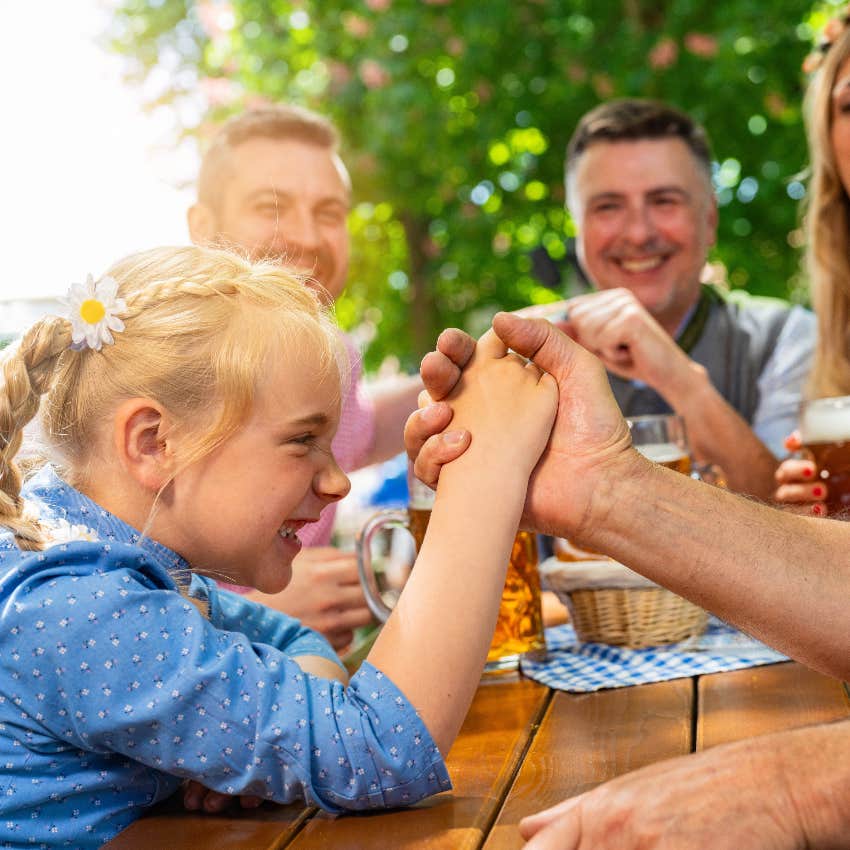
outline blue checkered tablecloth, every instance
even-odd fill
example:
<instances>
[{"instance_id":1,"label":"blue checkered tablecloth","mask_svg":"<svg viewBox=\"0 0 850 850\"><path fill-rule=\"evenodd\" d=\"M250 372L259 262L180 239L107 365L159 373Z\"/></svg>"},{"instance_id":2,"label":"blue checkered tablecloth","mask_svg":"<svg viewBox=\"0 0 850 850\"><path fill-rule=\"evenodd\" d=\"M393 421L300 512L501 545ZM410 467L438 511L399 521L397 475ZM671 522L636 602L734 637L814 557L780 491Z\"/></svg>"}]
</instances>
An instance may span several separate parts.
<instances>
[{"instance_id":1,"label":"blue checkered tablecloth","mask_svg":"<svg viewBox=\"0 0 850 850\"><path fill-rule=\"evenodd\" d=\"M521 662L522 674L555 689L573 692L586 692L733 670L785 661L785 656L712 616L705 632L680 643L643 649L631 649L596 643L582 643L576 637L573 627L569 623L546 630L547 654L545 660L537 661L523 658Z\"/></svg>"}]
</instances>

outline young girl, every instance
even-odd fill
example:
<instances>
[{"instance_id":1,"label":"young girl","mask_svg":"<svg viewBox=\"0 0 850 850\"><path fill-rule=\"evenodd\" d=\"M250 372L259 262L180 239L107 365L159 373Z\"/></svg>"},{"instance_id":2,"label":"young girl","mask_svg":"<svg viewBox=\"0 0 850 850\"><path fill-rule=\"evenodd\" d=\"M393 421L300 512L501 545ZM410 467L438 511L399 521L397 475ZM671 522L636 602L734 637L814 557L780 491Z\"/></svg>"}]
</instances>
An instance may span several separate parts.
<instances>
[{"instance_id":1,"label":"young girl","mask_svg":"<svg viewBox=\"0 0 850 850\"><path fill-rule=\"evenodd\" d=\"M189 778L215 792L287 802L300 798L333 811L404 805L451 787L442 756L451 746L475 691L494 626L505 572L530 473L546 443L558 399L553 379L506 350L493 334L484 338L456 396L451 399L456 423L473 434L469 449L444 471L426 539L407 587L367 660L350 682L324 639L290 619L216 587L220 577L273 594L287 584L300 530L349 488L329 449L340 409L339 335L310 291L281 268L202 248L151 250L119 262L103 279L72 288L69 319L48 318L35 325L3 360L0 390L0 522L9 530L0 540L0 844L12 847L98 847ZM13 458L40 402L43 432L57 458L23 487Z\"/></svg>"}]
</instances>

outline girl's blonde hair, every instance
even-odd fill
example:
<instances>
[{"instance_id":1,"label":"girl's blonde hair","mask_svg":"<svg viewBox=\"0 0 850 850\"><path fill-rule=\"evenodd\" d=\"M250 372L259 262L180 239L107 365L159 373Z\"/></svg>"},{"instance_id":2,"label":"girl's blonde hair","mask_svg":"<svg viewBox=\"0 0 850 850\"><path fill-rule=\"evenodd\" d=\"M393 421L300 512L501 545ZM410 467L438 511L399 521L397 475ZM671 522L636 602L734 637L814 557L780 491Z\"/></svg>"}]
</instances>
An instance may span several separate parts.
<instances>
[{"instance_id":1,"label":"girl's blonde hair","mask_svg":"<svg viewBox=\"0 0 850 850\"><path fill-rule=\"evenodd\" d=\"M850 198L840 179L835 154L831 141L832 117L832 96L839 68L850 56L850 27L829 49L821 66L812 79L806 97L806 114L811 162L811 174L806 222L807 240L806 265L811 284L813 305L817 314L818 338L808 392L813 397L844 395L850 394Z\"/></svg>"},{"instance_id":2,"label":"girl's blonde hair","mask_svg":"<svg viewBox=\"0 0 850 850\"><path fill-rule=\"evenodd\" d=\"M106 273L119 283L118 295L126 301L125 329L99 351L70 349L71 327L69 320L50 316L34 325L0 362L0 524L12 530L21 548L41 549L45 540L36 520L27 516L21 494L22 475L14 459L22 443L22 429L40 409L44 439L72 485L82 482L111 413L124 398L149 397L167 409L183 448L177 462L183 468L208 454L232 435L250 411L257 386L275 357L303 356L319 366L320 375L347 380L347 355L328 311L300 277L270 262L252 262L224 250L196 247L154 249L122 259Z\"/></svg>"}]
</instances>

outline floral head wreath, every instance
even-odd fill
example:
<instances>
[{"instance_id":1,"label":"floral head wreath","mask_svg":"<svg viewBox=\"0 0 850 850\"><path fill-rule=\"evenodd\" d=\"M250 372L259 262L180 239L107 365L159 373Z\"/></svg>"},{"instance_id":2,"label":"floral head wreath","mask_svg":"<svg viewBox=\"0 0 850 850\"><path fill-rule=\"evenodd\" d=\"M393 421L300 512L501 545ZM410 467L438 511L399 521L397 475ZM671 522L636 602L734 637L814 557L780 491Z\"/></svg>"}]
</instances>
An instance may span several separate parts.
<instances>
[{"instance_id":1,"label":"floral head wreath","mask_svg":"<svg viewBox=\"0 0 850 850\"><path fill-rule=\"evenodd\" d=\"M850 3L839 15L829 20L823 29L815 49L807 55L803 63L802 68L805 73L812 73L819 68L831 46L844 34L850 24Z\"/></svg>"},{"instance_id":2,"label":"floral head wreath","mask_svg":"<svg viewBox=\"0 0 850 850\"><path fill-rule=\"evenodd\" d=\"M127 312L126 302L121 298L117 298L118 284L113 277L106 276L95 282L92 276L88 275L85 283L76 283L72 285L67 296L62 300L68 309L67 317L72 326L72 349L79 350L86 348L100 351L104 344L110 345L114 343L112 332L121 332L126 328L119 314Z\"/></svg>"}]
</instances>

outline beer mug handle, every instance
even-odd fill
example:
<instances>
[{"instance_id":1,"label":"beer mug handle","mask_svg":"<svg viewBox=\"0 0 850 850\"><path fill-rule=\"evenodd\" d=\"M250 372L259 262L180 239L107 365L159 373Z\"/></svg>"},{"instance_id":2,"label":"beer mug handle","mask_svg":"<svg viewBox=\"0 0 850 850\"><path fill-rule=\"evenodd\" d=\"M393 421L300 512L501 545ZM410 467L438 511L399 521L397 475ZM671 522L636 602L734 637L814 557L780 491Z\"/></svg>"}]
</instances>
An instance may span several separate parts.
<instances>
[{"instance_id":1,"label":"beer mug handle","mask_svg":"<svg viewBox=\"0 0 850 850\"><path fill-rule=\"evenodd\" d=\"M388 509L378 512L367 521L356 537L357 563L360 581L369 609L376 618L383 623L387 621L393 610L381 598L372 561L371 544L375 535L385 527L390 526L400 526L409 530L409 520L407 510Z\"/></svg>"}]
</instances>

